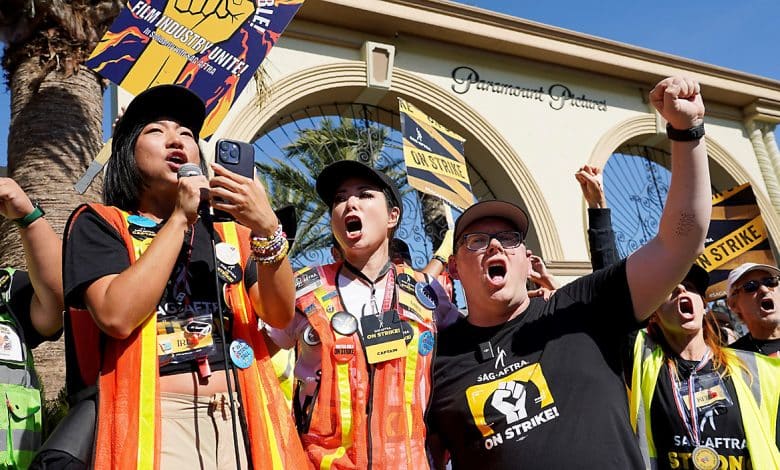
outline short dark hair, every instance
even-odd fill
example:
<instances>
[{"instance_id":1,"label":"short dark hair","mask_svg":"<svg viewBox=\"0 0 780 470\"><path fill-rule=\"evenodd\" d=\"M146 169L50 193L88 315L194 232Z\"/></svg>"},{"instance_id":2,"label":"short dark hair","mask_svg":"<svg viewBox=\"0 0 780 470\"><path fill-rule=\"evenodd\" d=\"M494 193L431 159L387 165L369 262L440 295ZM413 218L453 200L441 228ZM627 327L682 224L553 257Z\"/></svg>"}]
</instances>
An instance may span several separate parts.
<instances>
[{"instance_id":1,"label":"short dark hair","mask_svg":"<svg viewBox=\"0 0 780 470\"><path fill-rule=\"evenodd\" d=\"M117 207L126 211L137 211L142 191L147 187L138 168L135 156L135 146L138 138L146 125L155 119L146 119L133 124L129 131L116 136L117 140L112 143L112 152L106 168L103 190L103 200L105 204ZM198 145L200 164L203 173L207 174L206 164L202 151Z\"/></svg>"}]
</instances>

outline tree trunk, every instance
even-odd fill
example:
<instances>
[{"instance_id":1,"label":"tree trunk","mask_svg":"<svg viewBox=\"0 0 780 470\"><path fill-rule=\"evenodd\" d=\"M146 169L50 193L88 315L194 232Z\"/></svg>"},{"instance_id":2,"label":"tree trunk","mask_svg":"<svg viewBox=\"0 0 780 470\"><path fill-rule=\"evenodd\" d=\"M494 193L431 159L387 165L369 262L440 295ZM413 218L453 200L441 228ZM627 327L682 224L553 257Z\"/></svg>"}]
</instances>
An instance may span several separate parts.
<instances>
[{"instance_id":1,"label":"tree trunk","mask_svg":"<svg viewBox=\"0 0 780 470\"><path fill-rule=\"evenodd\" d=\"M57 233L61 234L68 216L80 203L99 201L102 184L101 175L84 195L80 195L72 188L102 147L102 97L103 87L99 76L82 66L77 73L68 76L58 71L49 72L36 88L41 69L38 57L33 57L20 65L9 79L11 94L11 119L8 140L9 175L24 189L31 199L38 200L46 212L46 218ZM61 339L58 343L44 343L34 351L36 368L44 383L47 398L54 398L64 384L64 347ZM18 232L11 221L3 221L0 227L0 265L25 268L25 262Z\"/></svg>"}]
</instances>

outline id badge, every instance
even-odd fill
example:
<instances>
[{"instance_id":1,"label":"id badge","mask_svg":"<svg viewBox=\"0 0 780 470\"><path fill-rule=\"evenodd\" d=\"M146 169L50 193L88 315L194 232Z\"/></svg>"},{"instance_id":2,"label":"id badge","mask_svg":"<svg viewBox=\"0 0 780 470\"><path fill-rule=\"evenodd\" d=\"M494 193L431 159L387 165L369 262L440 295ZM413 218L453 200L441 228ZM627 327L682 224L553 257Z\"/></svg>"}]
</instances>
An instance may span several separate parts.
<instances>
[{"instance_id":1,"label":"id badge","mask_svg":"<svg viewBox=\"0 0 780 470\"><path fill-rule=\"evenodd\" d=\"M21 339L16 329L9 324L4 323L0 323L0 361L20 363L24 362L23 349Z\"/></svg>"},{"instance_id":2,"label":"id badge","mask_svg":"<svg viewBox=\"0 0 780 470\"><path fill-rule=\"evenodd\" d=\"M716 406L722 405L728 407L732 406L733 402L728 390L719 374L715 372L696 375L694 394L697 409L702 413ZM687 382L683 382L680 389L685 404L690 410L690 401Z\"/></svg>"},{"instance_id":3,"label":"id badge","mask_svg":"<svg viewBox=\"0 0 780 470\"><path fill-rule=\"evenodd\" d=\"M406 356L407 352L404 337L404 330L398 314L395 310L384 311L381 318L375 315L368 315L361 318L361 337L369 364L374 364Z\"/></svg>"}]
</instances>

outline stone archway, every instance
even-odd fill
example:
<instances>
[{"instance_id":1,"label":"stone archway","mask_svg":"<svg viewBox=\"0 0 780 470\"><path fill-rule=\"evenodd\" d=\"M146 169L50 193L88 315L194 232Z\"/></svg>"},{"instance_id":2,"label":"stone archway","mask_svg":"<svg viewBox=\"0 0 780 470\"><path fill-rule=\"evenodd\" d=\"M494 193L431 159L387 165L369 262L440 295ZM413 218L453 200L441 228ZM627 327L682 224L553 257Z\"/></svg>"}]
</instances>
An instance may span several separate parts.
<instances>
[{"instance_id":1,"label":"stone archway","mask_svg":"<svg viewBox=\"0 0 780 470\"><path fill-rule=\"evenodd\" d=\"M730 153L711 136L707 136L706 140L708 157L728 174L732 177L737 185L750 182L753 189L766 227L775 243L780 240L780 220L772 207L771 203L760 182L754 180L749 174ZM626 142L634 138L645 135L659 135L659 122L654 114L648 114L628 119L611 128L597 143L592 152L588 164L601 168L605 166L607 161L615 150ZM583 214L587 213L583 205Z\"/></svg>"},{"instance_id":2,"label":"stone archway","mask_svg":"<svg viewBox=\"0 0 780 470\"><path fill-rule=\"evenodd\" d=\"M497 197L519 203L526 208L534 224L529 238L537 243L541 256L549 260L563 260L563 251L559 234L541 190L528 169L503 136L472 108L439 86L403 69L394 68L391 88L384 99L389 102L399 96L421 104L424 109L467 139L467 156L471 150L482 156L478 161L469 159L469 163L476 168ZM220 131L214 138L224 135L243 140L251 140L273 121L274 117L308 106L346 100L358 100L367 89L365 62L352 61L323 65L294 73L273 83L268 93L268 99L259 107L257 98L251 98Z\"/></svg>"}]
</instances>

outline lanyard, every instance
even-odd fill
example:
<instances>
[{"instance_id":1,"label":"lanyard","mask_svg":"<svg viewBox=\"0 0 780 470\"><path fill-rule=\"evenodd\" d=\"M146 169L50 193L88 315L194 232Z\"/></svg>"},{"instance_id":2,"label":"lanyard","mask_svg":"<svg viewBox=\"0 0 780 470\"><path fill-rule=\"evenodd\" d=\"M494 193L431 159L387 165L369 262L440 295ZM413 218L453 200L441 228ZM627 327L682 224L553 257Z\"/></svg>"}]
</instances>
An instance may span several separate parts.
<instances>
[{"instance_id":1,"label":"lanyard","mask_svg":"<svg viewBox=\"0 0 780 470\"><path fill-rule=\"evenodd\" d=\"M687 379L688 386L689 408L689 413L685 413L685 404L683 402L679 384L672 370L670 359L667 368L672 388L673 395L678 414L690 437L694 446L699 446L700 442L698 423L698 409L695 399L695 379L696 373L704 367L709 360L712 352L708 349L707 351Z\"/></svg>"},{"instance_id":2,"label":"lanyard","mask_svg":"<svg viewBox=\"0 0 780 470\"><path fill-rule=\"evenodd\" d=\"M370 296L370 301L372 313L378 317L385 311L389 310L393 303L395 288L395 272L394 265L389 261L382 269L377 277L373 281L358 269L345 260L343 265L351 272L370 287L371 291ZM382 310L379 310L376 301L376 282L386 275L388 275L385 287L384 300L383 298Z\"/></svg>"},{"instance_id":3,"label":"lanyard","mask_svg":"<svg viewBox=\"0 0 780 470\"><path fill-rule=\"evenodd\" d=\"M188 230L190 237L188 244L185 236L186 257L182 259L181 253L176 262L173 273L176 274L176 279L170 278L168 286L174 291L165 293L172 296L181 305L189 305L191 301L190 296L191 294L188 282L189 270L194 246L195 230L195 226L191 226ZM180 271L177 273L176 271L180 266ZM216 264L214 269L217 269Z\"/></svg>"}]
</instances>

